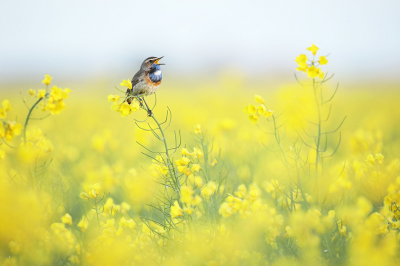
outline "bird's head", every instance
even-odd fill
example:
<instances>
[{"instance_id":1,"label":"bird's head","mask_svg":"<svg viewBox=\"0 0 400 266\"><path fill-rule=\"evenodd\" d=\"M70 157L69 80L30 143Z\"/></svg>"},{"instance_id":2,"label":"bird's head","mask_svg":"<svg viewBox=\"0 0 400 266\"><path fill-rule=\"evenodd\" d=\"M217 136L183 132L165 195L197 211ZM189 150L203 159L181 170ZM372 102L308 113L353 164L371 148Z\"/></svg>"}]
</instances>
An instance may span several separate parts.
<instances>
[{"instance_id":1,"label":"bird's head","mask_svg":"<svg viewBox=\"0 0 400 266\"><path fill-rule=\"evenodd\" d=\"M149 57L143 61L142 66L141 64L141 69L146 70L150 69L159 65L165 65L163 64L158 62L163 58L163 56L161 57Z\"/></svg>"}]
</instances>

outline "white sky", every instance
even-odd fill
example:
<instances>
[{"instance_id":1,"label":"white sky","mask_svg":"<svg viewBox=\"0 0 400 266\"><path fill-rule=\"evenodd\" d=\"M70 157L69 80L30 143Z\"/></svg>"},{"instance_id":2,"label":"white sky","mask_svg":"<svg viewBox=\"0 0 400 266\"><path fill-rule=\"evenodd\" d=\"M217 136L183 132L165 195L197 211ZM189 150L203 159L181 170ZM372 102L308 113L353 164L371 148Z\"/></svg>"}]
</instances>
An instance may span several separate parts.
<instances>
[{"instance_id":1,"label":"white sky","mask_svg":"<svg viewBox=\"0 0 400 266\"><path fill-rule=\"evenodd\" d=\"M387 79L400 74L400 0L360 1L345 0L325 1L166 1L159 0L145 1L87 1L83 0L53 1L33 1L1 0L0 5L0 82L6 82L22 76L27 81L41 79L44 73L70 78L95 78L99 76L121 76L130 78L137 70L141 62L148 56L165 56L166 66L162 69L171 75L188 74L207 74L229 67L237 68L249 74L269 75L282 72L292 76L295 65L293 61L297 54L308 52L304 49L313 43L320 47L321 55L331 53L329 65L325 68L344 77Z\"/></svg>"}]
</instances>

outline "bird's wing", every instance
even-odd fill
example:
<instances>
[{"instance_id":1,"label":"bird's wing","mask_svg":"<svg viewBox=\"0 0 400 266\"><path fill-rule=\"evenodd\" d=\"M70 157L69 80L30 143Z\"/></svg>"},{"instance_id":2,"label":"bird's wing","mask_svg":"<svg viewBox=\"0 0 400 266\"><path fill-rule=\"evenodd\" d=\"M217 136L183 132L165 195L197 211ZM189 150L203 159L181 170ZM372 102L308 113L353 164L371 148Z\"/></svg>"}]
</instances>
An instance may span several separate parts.
<instances>
[{"instance_id":1,"label":"bird's wing","mask_svg":"<svg viewBox=\"0 0 400 266\"><path fill-rule=\"evenodd\" d=\"M138 82L139 82L141 74L141 70L139 70L133 77L131 81L132 87L132 92L133 90L133 89ZM126 94L127 92L127 96L129 94L130 90L128 87Z\"/></svg>"}]
</instances>

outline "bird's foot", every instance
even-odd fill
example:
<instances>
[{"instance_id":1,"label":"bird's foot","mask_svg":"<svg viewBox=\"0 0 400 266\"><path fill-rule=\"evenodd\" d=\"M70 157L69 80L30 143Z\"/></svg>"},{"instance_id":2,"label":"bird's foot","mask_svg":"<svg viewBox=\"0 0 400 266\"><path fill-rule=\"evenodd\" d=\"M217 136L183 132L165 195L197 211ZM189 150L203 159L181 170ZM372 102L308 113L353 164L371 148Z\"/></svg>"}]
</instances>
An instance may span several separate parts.
<instances>
[{"instance_id":1,"label":"bird's foot","mask_svg":"<svg viewBox=\"0 0 400 266\"><path fill-rule=\"evenodd\" d=\"M147 112L148 116L151 117L153 113L152 114L152 110L148 109Z\"/></svg>"}]
</instances>

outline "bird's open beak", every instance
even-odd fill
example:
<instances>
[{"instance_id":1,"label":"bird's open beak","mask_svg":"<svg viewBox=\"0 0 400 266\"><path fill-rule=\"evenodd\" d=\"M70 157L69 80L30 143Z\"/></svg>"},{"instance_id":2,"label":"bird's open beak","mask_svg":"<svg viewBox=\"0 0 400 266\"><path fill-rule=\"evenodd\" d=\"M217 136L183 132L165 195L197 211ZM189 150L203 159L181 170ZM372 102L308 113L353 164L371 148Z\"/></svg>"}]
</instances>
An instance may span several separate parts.
<instances>
[{"instance_id":1,"label":"bird's open beak","mask_svg":"<svg viewBox=\"0 0 400 266\"><path fill-rule=\"evenodd\" d=\"M159 59L160 60L165 56L161 56L163 57L158 58L154 63L158 65L166 65L162 63L159 63Z\"/></svg>"}]
</instances>

